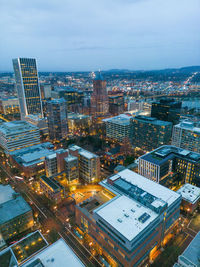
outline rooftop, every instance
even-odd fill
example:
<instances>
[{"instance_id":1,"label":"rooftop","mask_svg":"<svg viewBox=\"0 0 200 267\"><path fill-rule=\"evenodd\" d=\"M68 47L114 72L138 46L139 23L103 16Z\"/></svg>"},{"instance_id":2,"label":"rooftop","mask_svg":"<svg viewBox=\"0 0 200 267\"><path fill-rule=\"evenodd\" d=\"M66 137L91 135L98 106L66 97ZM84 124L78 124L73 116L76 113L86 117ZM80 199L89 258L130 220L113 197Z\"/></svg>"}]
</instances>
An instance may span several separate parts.
<instances>
[{"instance_id":1,"label":"rooftop","mask_svg":"<svg viewBox=\"0 0 200 267\"><path fill-rule=\"evenodd\" d=\"M172 125L172 122L162 121L155 118L141 115L137 115L139 116L135 116L134 120L137 120L143 122L149 123L154 125L165 126Z\"/></svg>"},{"instance_id":2,"label":"rooftop","mask_svg":"<svg viewBox=\"0 0 200 267\"><path fill-rule=\"evenodd\" d=\"M113 199L104 205L93 211L104 220L122 235L130 241L134 239L140 232L155 220L158 216L158 214L134 200L124 195L122 195Z\"/></svg>"},{"instance_id":3,"label":"rooftop","mask_svg":"<svg viewBox=\"0 0 200 267\"><path fill-rule=\"evenodd\" d=\"M170 145L164 145L140 157L140 158L155 164L160 165L167 161L176 157L178 157L190 160L190 161L195 162L200 161L200 154L183 149Z\"/></svg>"},{"instance_id":4,"label":"rooftop","mask_svg":"<svg viewBox=\"0 0 200 267\"><path fill-rule=\"evenodd\" d=\"M88 159L90 159L98 157L97 155L93 153L83 149L82 148L79 152L79 156L80 155Z\"/></svg>"},{"instance_id":5,"label":"rooftop","mask_svg":"<svg viewBox=\"0 0 200 267\"><path fill-rule=\"evenodd\" d=\"M13 199L13 194L15 194L15 192L10 185L1 185L0 183L0 205L4 203Z\"/></svg>"},{"instance_id":6,"label":"rooftop","mask_svg":"<svg viewBox=\"0 0 200 267\"><path fill-rule=\"evenodd\" d=\"M19 133L27 131L35 130L39 130L39 128L30 123L26 121L12 121L10 122L5 122L0 125L0 132L1 132L6 135Z\"/></svg>"},{"instance_id":7,"label":"rooftop","mask_svg":"<svg viewBox=\"0 0 200 267\"><path fill-rule=\"evenodd\" d=\"M77 157L70 155L68 155L64 160L67 162L71 162L72 161L77 160Z\"/></svg>"},{"instance_id":8,"label":"rooftop","mask_svg":"<svg viewBox=\"0 0 200 267\"><path fill-rule=\"evenodd\" d=\"M137 194L137 190L139 195L141 193L142 198L144 199L146 198L144 192L148 193L149 195L146 201L152 204L148 206L152 206L152 205L156 207L159 202L159 205L163 206L164 202L168 204L168 206L169 206L181 196L177 193L163 186L132 171L128 169L126 169L122 171L111 177L112 181L117 181L117 180L122 181L124 182L119 183L119 181L117 185L120 191L125 189L126 185L128 190L130 189L132 184L134 187L134 192L133 196ZM108 185L108 178L100 183L102 185Z\"/></svg>"},{"instance_id":9,"label":"rooftop","mask_svg":"<svg viewBox=\"0 0 200 267\"><path fill-rule=\"evenodd\" d=\"M53 146L50 142L47 142L40 144L29 147L23 148L10 153L10 154L19 164L25 166L23 167L27 167L44 161L45 157L53 154L54 152L54 150L52 150Z\"/></svg>"},{"instance_id":10,"label":"rooftop","mask_svg":"<svg viewBox=\"0 0 200 267\"><path fill-rule=\"evenodd\" d=\"M38 266L48 267L59 267L66 266L75 267L84 266L84 265L71 249L65 242L63 239L60 239L54 243L46 248L26 262L21 266L26 267L36 267L39 261L39 263L41 263L42 264Z\"/></svg>"},{"instance_id":11,"label":"rooftop","mask_svg":"<svg viewBox=\"0 0 200 267\"><path fill-rule=\"evenodd\" d=\"M200 127L196 127L194 122L190 121L186 121L188 120L184 121L180 123L175 126L176 127L190 131L194 132L199 134L200 132Z\"/></svg>"},{"instance_id":12,"label":"rooftop","mask_svg":"<svg viewBox=\"0 0 200 267\"><path fill-rule=\"evenodd\" d=\"M5 223L10 220L27 212L31 211L31 207L28 204L23 198L22 196L17 193L13 190L7 188L10 185L8 185L5 190L5 192L3 186L0 187L0 195L2 195L1 193L3 192L3 197L1 197L0 212L1 216L0 217L0 225ZM8 196L5 195L6 191L8 194ZM11 194L12 192L12 196L11 198Z\"/></svg>"},{"instance_id":13,"label":"rooftop","mask_svg":"<svg viewBox=\"0 0 200 267\"><path fill-rule=\"evenodd\" d=\"M193 204L197 202L200 198L200 188L195 186L188 183L184 184L177 192L177 193L181 194L182 198L187 201Z\"/></svg>"},{"instance_id":14,"label":"rooftop","mask_svg":"<svg viewBox=\"0 0 200 267\"><path fill-rule=\"evenodd\" d=\"M200 232L198 232L194 239L193 239L189 245L182 254L182 255L179 256L178 261L178 262L182 261L187 263L186 267L187 266L194 266L199 267L200 265Z\"/></svg>"},{"instance_id":15,"label":"rooftop","mask_svg":"<svg viewBox=\"0 0 200 267\"><path fill-rule=\"evenodd\" d=\"M39 178L42 180L50 187L55 191L59 190L60 188L59 184L55 180L45 176L46 175L44 175Z\"/></svg>"},{"instance_id":16,"label":"rooftop","mask_svg":"<svg viewBox=\"0 0 200 267\"><path fill-rule=\"evenodd\" d=\"M131 120L133 117L129 115L124 114L120 114L120 115L113 117L101 120L104 122L108 122L116 124L125 125L129 125Z\"/></svg>"},{"instance_id":17,"label":"rooftop","mask_svg":"<svg viewBox=\"0 0 200 267\"><path fill-rule=\"evenodd\" d=\"M90 117L91 116L82 114L74 113L68 113L67 117L68 117L69 120L79 120L83 119L90 118Z\"/></svg>"}]
</instances>

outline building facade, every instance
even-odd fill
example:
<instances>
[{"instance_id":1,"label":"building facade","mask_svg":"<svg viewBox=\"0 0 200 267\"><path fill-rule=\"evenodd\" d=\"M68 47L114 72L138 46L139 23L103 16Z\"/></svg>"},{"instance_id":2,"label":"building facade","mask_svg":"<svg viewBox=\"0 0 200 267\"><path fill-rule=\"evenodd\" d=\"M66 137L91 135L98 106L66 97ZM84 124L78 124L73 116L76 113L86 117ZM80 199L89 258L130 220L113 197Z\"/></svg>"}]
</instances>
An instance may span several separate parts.
<instances>
[{"instance_id":1,"label":"building facade","mask_svg":"<svg viewBox=\"0 0 200 267\"><path fill-rule=\"evenodd\" d=\"M76 206L76 222L82 231L90 237L98 248L100 255L106 262L112 266L125 266L129 267L136 266L140 266L146 261L151 259L153 253L161 246L166 236L173 228L177 224L180 212L181 196L175 192L153 182L127 169L108 178L100 183L103 187L104 200L97 194L93 197Z\"/></svg>"},{"instance_id":2,"label":"building facade","mask_svg":"<svg viewBox=\"0 0 200 267\"><path fill-rule=\"evenodd\" d=\"M78 181L79 177L79 164L78 157L77 157L70 155L69 156L65 158L65 166L66 178L69 183L73 182Z\"/></svg>"},{"instance_id":3,"label":"building facade","mask_svg":"<svg viewBox=\"0 0 200 267\"><path fill-rule=\"evenodd\" d=\"M93 92L91 97L91 101L92 115L99 116L103 116L108 113L109 109L109 103L107 91L106 86L106 81L104 80L102 75L100 71L99 71L96 76L96 77L93 81Z\"/></svg>"},{"instance_id":4,"label":"building facade","mask_svg":"<svg viewBox=\"0 0 200 267\"><path fill-rule=\"evenodd\" d=\"M139 158L139 163L138 172L145 177L150 179L158 183L163 179L173 173L178 174L183 180L184 178L185 183L190 183L195 185L200 186L200 154L172 146L162 146L144 155Z\"/></svg>"},{"instance_id":5,"label":"building facade","mask_svg":"<svg viewBox=\"0 0 200 267\"><path fill-rule=\"evenodd\" d=\"M116 96L109 96L109 113L115 116L116 116L123 113L124 111L124 96L122 95L118 95Z\"/></svg>"},{"instance_id":6,"label":"building facade","mask_svg":"<svg viewBox=\"0 0 200 267\"><path fill-rule=\"evenodd\" d=\"M144 149L142 150L150 151L160 146L170 144L172 129L172 123L158 120L155 118L143 116L139 115L139 116L134 117L132 131L133 131L132 136L132 141L134 146L137 147Z\"/></svg>"},{"instance_id":7,"label":"building facade","mask_svg":"<svg viewBox=\"0 0 200 267\"><path fill-rule=\"evenodd\" d=\"M129 115L124 114L120 114L120 115L111 118L105 119L103 121L106 126L106 138L114 140L119 142L123 142L124 139L129 139L131 142L132 136L132 125L133 117Z\"/></svg>"},{"instance_id":8,"label":"building facade","mask_svg":"<svg viewBox=\"0 0 200 267\"><path fill-rule=\"evenodd\" d=\"M157 118L159 120L171 122L174 124L180 123L179 122L182 104L182 102L177 102L172 99L161 99L160 101L152 103L151 113L151 117Z\"/></svg>"},{"instance_id":9,"label":"building facade","mask_svg":"<svg viewBox=\"0 0 200 267\"><path fill-rule=\"evenodd\" d=\"M3 236L5 240L9 239L29 229L34 225L32 209L31 208L28 204L22 197L22 196L14 191L10 185L0 185L0 196L1 194L0 203L0 231Z\"/></svg>"},{"instance_id":10,"label":"building facade","mask_svg":"<svg viewBox=\"0 0 200 267\"><path fill-rule=\"evenodd\" d=\"M8 98L4 98L0 99L0 112L4 114L4 115L13 114L18 114L20 112L19 109L19 103L18 98L14 97L10 97Z\"/></svg>"},{"instance_id":11,"label":"building facade","mask_svg":"<svg viewBox=\"0 0 200 267\"><path fill-rule=\"evenodd\" d=\"M184 121L179 124L174 126L173 128L172 141L172 145L195 152L200 153L200 128L199 126L197 127L194 122Z\"/></svg>"},{"instance_id":12,"label":"building facade","mask_svg":"<svg viewBox=\"0 0 200 267\"><path fill-rule=\"evenodd\" d=\"M69 145L69 153L73 156L78 157L79 167L79 178L80 178L86 182L89 183L94 183L99 181L100 177L100 160L99 156L86 150L81 148L81 147L75 145L71 145L70 147Z\"/></svg>"},{"instance_id":13,"label":"building facade","mask_svg":"<svg viewBox=\"0 0 200 267\"><path fill-rule=\"evenodd\" d=\"M24 119L26 115L36 114L40 114L41 117L43 117L43 113L42 106L40 89L38 77L37 67L36 60L32 58L16 58L18 59L13 59L13 65L15 76L16 83L16 87L18 95L19 103L20 107L21 119Z\"/></svg>"},{"instance_id":14,"label":"building facade","mask_svg":"<svg viewBox=\"0 0 200 267\"><path fill-rule=\"evenodd\" d=\"M6 122L1 124L0 127L0 145L4 150L7 154L8 153L12 151L26 147L29 147L40 143L40 133L39 128L25 121L12 121L10 122Z\"/></svg>"},{"instance_id":15,"label":"building facade","mask_svg":"<svg viewBox=\"0 0 200 267\"><path fill-rule=\"evenodd\" d=\"M64 189L60 184L59 182L52 178L47 177L44 175L45 176L41 176L39 181L40 185L40 191L44 193L46 197L53 201L57 204L60 203L65 195L65 193Z\"/></svg>"},{"instance_id":16,"label":"building facade","mask_svg":"<svg viewBox=\"0 0 200 267\"><path fill-rule=\"evenodd\" d=\"M65 99L61 98L62 99L57 99L51 100L46 102L47 114L48 128L49 132L49 136L51 140L59 140L63 139L67 137L68 128L67 123L67 107Z\"/></svg>"}]
</instances>

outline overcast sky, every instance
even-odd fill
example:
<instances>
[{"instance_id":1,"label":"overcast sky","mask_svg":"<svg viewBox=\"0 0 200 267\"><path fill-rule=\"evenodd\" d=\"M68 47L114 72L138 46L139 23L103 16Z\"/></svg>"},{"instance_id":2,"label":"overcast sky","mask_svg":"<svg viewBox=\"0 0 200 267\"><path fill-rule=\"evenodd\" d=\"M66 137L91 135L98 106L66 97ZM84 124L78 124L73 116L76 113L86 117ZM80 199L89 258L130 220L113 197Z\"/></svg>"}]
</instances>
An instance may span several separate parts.
<instances>
[{"instance_id":1,"label":"overcast sky","mask_svg":"<svg viewBox=\"0 0 200 267\"><path fill-rule=\"evenodd\" d=\"M120 68L136 70L141 69L155 69L196 65L200 65L200 0L0 0L0 71L12 71L12 58L19 57L37 57L39 71L70 71L106 69Z\"/></svg>"}]
</instances>

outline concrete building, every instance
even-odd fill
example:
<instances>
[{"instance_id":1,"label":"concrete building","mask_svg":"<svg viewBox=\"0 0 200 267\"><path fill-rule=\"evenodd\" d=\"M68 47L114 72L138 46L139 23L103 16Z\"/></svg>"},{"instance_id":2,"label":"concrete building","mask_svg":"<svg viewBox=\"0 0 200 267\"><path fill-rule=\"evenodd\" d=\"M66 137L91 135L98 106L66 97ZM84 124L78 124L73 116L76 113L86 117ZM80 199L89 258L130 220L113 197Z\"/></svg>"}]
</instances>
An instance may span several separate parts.
<instances>
[{"instance_id":1,"label":"concrete building","mask_svg":"<svg viewBox=\"0 0 200 267\"><path fill-rule=\"evenodd\" d=\"M91 101L92 115L97 116L103 116L108 113L109 109L109 104L108 95L106 87L106 82L103 77L100 71L96 74L95 80L94 78L93 83L93 92L91 97Z\"/></svg>"},{"instance_id":2,"label":"concrete building","mask_svg":"<svg viewBox=\"0 0 200 267\"><path fill-rule=\"evenodd\" d=\"M195 237L184 251L178 258L178 263L175 263L173 267L199 267L200 249L200 232L198 232Z\"/></svg>"},{"instance_id":3,"label":"concrete building","mask_svg":"<svg viewBox=\"0 0 200 267\"><path fill-rule=\"evenodd\" d=\"M15 75L16 85L18 96L20 108L21 117L22 121L27 115L35 114L39 115L43 118L43 114L41 98L40 88L39 84L37 68L36 59L30 58L16 58L18 59L13 59L13 66Z\"/></svg>"},{"instance_id":4,"label":"concrete building","mask_svg":"<svg viewBox=\"0 0 200 267\"><path fill-rule=\"evenodd\" d=\"M65 169L67 181L70 183L73 182L78 181L79 177L79 164L78 157L74 157L76 156L69 155L69 156L65 158Z\"/></svg>"},{"instance_id":5,"label":"concrete building","mask_svg":"<svg viewBox=\"0 0 200 267\"><path fill-rule=\"evenodd\" d=\"M150 261L153 254L163 243L167 234L171 232L173 228L178 222L180 212L181 196L177 193L162 186L132 171L126 169L99 183L103 187L103 191L98 193L91 198L81 203L76 206L76 222L82 231L86 233L93 241L98 248L100 254L105 263L114 266L125 266L129 267L136 266L140 266L149 259Z\"/></svg>"},{"instance_id":6,"label":"concrete building","mask_svg":"<svg viewBox=\"0 0 200 267\"><path fill-rule=\"evenodd\" d=\"M33 227L34 222L33 221L33 215L31 207L28 204L22 197L22 196L14 191L10 185L0 185L0 232L5 240L9 239L20 233L25 231L32 227Z\"/></svg>"},{"instance_id":7,"label":"concrete building","mask_svg":"<svg viewBox=\"0 0 200 267\"><path fill-rule=\"evenodd\" d=\"M43 267L63 267L67 265L67 266L74 267L83 267L84 265L81 261L73 251L66 243L63 239L59 239L59 240L49 246L43 250L39 252L21 266L22 267L42 266Z\"/></svg>"},{"instance_id":8,"label":"concrete building","mask_svg":"<svg viewBox=\"0 0 200 267\"><path fill-rule=\"evenodd\" d=\"M152 103L151 113L151 117L157 118L159 120L171 122L174 124L180 123L179 122L182 104L182 102L177 102L173 100L175 99L160 99L159 101L155 102Z\"/></svg>"},{"instance_id":9,"label":"concrete building","mask_svg":"<svg viewBox=\"0 0 200 267\"><path fill-rule=\"evenodd\" d=\"M19 102L18 98L14 97L7 97L9 98L4 98L0 99L0 112L4 114L4 115L13 114L18 114L20 112L19 109Z\"/></svg>"},{"instance_id":10,"label":"concrete building","mask_svg":"<svg viewBox=\"0 0 200 267\"><path fill-rule=\"evenodd\" d=\"M176 173L182 177L185 181L185 183L190 183L195 185L200 186L200 154L196 153L168 145L170 146L162 146L156 149L155 150L144 155L139 158L139 164L138 173L158 183L167 176L172 173Z\"/></svg>"},{"instance_id":11,"label":"concrete building","mask_svg":"<svg viewBox=\"0 0 200 267\"><path fill-rule=\"evenodd\" d=\"M10 122L6 122L1 124L0 127L0 146L4 149L6 153L8 153L12 151L26 147L29 147L40 143L40 135L39 128L25 121L12 121Z\"/></svg>"},{"instance_id":12,"label":"concrete building","mask_svg":"<svg viewBox=\"0 0 200 267\"><path fill-rule=\"evenodd\" d=\"M78 157L79 165L79 178L83 179L85 182L89 183L93 183L99 181L100 177L100 160L99 156L86 150L81 148L81 147L74 145L70 145L69 148L69 153L74 156L77 157Z\"/></svg>"},{"instance_id":13,"label":"concrete building","mask_svg":"<svg viewBox=\"0 0 200 267\"><path fill-rule=\"evenodd\" d=\"M69 133L76 134L81 134L85 129L89 129L89 126L90 128L92 122L91 117L91 116L81 114L73 113L68 113L68 127Z\"/></svg>"},{"instance_id":14,"label":"concrete building","mask_svg":"<svg viewBox=\"0 0 200 267\"><path fill-rule=\"evenodd\" d=\"M124 139L127 138L131 141L132 137L132 123L133 117L129 115L124 114L120 114L120 115L110 118L106 119L103 120L106 126L106 136L107 138L115 140L119 142L123 142Z\"/></svg>"},{"instance_id":15,"label":"concrete building","mask_svg":"<svg viewBox=\"0 0 200 267\"><path fill-rule=\"evenodd\" d=\"M57 150L53 150L55 151L51 154L46 156L45 160L46 176L49 177L53 176L62 172L65 170L65 160L64 162L65 157L67 157L69 153L68 150L64 149L59 149Z\"/></svg>"},{"instance_id":16,"label":"concrete building","mask_svg":"<svg viewBox=\"0 0 200 267\"><path fill-rule=\"evenodd\" d=\"M41 83L43 84L40 84L41 91L41 95L42 99L49 99L51 98L52 88L51 84L45 83Z\"/></svg>"},{"instance_id":17,"label":"concrete building","mask_svg":"<svg viewBox=\"0 0 200 267\"><path fill-rule=\"evenodd\" d=\"M194 211L198 206L198 204L200 200L200 188L190 184L187 183L183 185L177 192L178 193L182 196L182 200L181 209L188 213L193 213Z\"/></svg>"},{"instance_id":18,"label":"concrete building","mask_svg":"<svg viewBox=\"0 0 200 267\"><path fill-rule=\"evenodd\" d=\"M45 173L45 158L46 156L54 154L53 146L50 142L46 142L41 144L35 145L10 152L9 156L10 162L12 165L19 169L19 170L23 175L21 176L24 176L28 178L32 177L32 176L40 174L40 175Z\"/></svg>"},{"instance_id":19,"label":"concrete building","mask_svg":"<svg viewBox=\"0 0 200 267\"><path fill-rule=\"evenodd\" d=\"M68 130L67 121L67 107L65 99L61 98L62 99L58 99L50 100L46 102L47 114L48 128L49 132L49 136L51 140L59 140L63 139L67 137Z\"/></svg>"},{"instance_id":20,"label":"concrete building","mask_svg":"<svg viewBox=\"0 0 200 267\"><path fill-rule=\"evenodd\" d=\"M172 129L172 123L170 122L162 121L158 120L155 118L144 116L139 115L139 116L134 117L133 122L132 131L132 139L133 145L147 151L150 151L160 146L170 144Z\"/></svg>"},{"instance_id":21,"label":"concrete building","mask_svg":"<svg viewBox=\"0 0 200 267\"><path fill-rule=\"evenodd\" d=\"M195 152L200 153L200 126L196 126L194 122L190 121L184 121L173 127L172 141L172 145L185 149Z\"/></svg>"},{"instance_id":22,"label":"concrete building","mask_svg":"<svg viewBox=\"0 0 200 267\"><path fill-rule=\"evenodd\" d=\"M25 120L33 125L37 126L39 128L41 135L47 135L48 133L48 131L47 118L42 117L44 118L39 117L41 116L35 115L29 115L25 117Z\"/></svg>"},{"instance_id":23,"label":"concrete building","mask_svg":"<svg viewBox=\"0 0 200 267\"><path fill-rule=\"evenodd\" d=\"M63 187L64 186L61 186L59 182L52 178L49 178L44 175L42 176L41 176L39 181L40 185L40 190L44 193L46 197L53 201L57 204L60 203L65 196L65 191Z\"/></svg>"}]
</instances>

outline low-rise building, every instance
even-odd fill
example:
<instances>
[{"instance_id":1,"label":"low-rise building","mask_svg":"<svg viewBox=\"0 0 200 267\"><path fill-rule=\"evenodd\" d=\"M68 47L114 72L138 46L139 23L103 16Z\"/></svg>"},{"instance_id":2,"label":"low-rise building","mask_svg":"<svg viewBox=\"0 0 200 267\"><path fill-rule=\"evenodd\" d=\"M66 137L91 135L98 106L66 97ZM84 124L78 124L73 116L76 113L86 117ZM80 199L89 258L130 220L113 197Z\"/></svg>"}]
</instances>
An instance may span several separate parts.
<instances>
[{"instance_id":1,"label":"low-rise building","mask_svg":"<svg viewBox=\"0 0 200 267\"><path fill-rule=\"evenodd\" d=\"M110 118L104 119L103 122L105 123L106 127L106 137L108 138L119 142L123 142L124 139L127 138L130 140L132 139L132 123L133 117L129 115L124 114L120 114L120 115Z\"/></svg>"},{"instance_id":2,"label":"low-rise building","mask_svg":"<svg viewBox=\"0 0 200 267\"><path fill-rule=\"evenodd\" d=\"M178 258L178 263L175 263L173 267L197 267L199 266L200 248L200 233L199 231L195 237L184 251Z\"/></svg>"},{"instance_id":3,"label":"low-rise building","mask_svg":"<svg viewBox=\"0 0 200 267\"><path fill-rule=\"evenodd\" d=\"M40 190L44 193L46 197L50 199L56 203L60 203L62 200L65 194L65 190L64 190L63 186L61 186L59 182L52 178L47 177L44 175L42 176L41 176L39 181L40 183Z\"/></svg>"},{"instance_id":4,"label":"low-rise building","mask_svg":"<svg viewBox=\"0 0 200 267\"><path fill-rule=\"evenodd\" d=\"M53 154L54 154L53 146L50 142L46 142L41 144L35 145L10 152L10 161L12 165L17 167L20 171L22 175L28 178L35 175L45 173L45 157L49 156Z\"/></svg>"},{"instance_id":5,"label":"low-rise building","mask_svg":"<svg viewBox=\"0 0 200 267\"><path fill-rule=\"evenodd\" d=\"M146 178L132 171L126 169L99 183L103 188L103 197L98 193L91 198L81 203L76 206L76 222L83 231L88 234L98 248L101 257L105 260L112 266L141 266L147 259L151 259L153 253L162 245L164 240L168 233L172 231L173 227L177 224L180 212L181 196L177 193Z\"/></svg>"},{"instance_id":6,"label":"low-rise building","mask_svg":"<svg viewBox=\"0 0 200 267\"><path fill-rule=\"evenodd\" d=\"M10 185L0 185L0 232L5 240L9 239L20 233L25 231L33 227L34 222L33 221L33 215L31 207L28 204L23 198L22 196L14 191Z\"/></svg>"},{"instance_id":7,"label":"low-rise building","mask_svg":"<svg viewBox=\"0 0 200 267\"><path fill-rule=\"evenodd\" d=\"M187 183L183 185L177 192L178 193L182 196L182 200L181 209L189 213L193 213L194 211L197 207L200 200L200 188L190 184Z\"/></svg>"},{"instance_id":8,"label":"low-rise building","mask_svg":"<svg viewBox=\"0 0 200 267\"><path fill-rule=\"evenodd\" d=\"M25 121L13 121L9 122L6 122L0 125L0 146L4 149L6 153L10 153L12 151L26 147L29 147L40 143L40 135L39 128Z\"/></svg>"},{"instance_id":9,"label":"low-rise building","mask_svg":"<svg viewBox=\"0 0 200 267\"><path fill-rule=\"evenodd\" d=\"M167 146L162 146L144 155L139 158L139 164L138 173L146 177L159 183L161 179L163 179L170 174L176 173L184 179L186 183L196 184L194 185L200 186L200 154L179 148L169 145Z\"/></svg>"},{"instance_id":10,"label":"low-rise building","mask_svg":"<svg viewBox=\"0 0 200 267\"><path fill-rule=\"evenodd\" d=\"M195 152L200 153L200 126L195 123L191 121L184 121L178 124L173 127L172 141L172 145L173 145L180 148L189 150Z\"/></svg>"}]
</instances>

